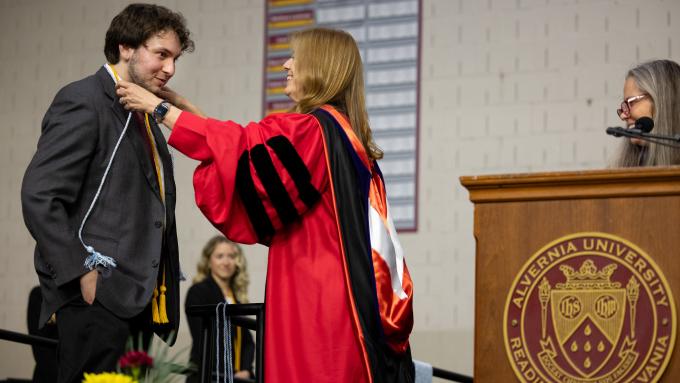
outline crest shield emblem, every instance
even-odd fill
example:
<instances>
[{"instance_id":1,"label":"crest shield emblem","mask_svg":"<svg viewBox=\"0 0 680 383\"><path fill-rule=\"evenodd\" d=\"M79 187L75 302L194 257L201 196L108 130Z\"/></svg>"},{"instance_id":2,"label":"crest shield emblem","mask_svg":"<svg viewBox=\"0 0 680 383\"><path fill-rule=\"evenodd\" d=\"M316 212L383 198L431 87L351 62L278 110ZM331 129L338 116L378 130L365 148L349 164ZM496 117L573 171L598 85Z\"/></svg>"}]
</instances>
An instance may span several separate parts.
<instances>
[{"instance_id":1,"label":"crest shield emblem","mask_svg":"<svg viewBox=\"0 0 680 383\"><path fill-rule=\"evenodd\" d=\"M609 360L623 328L626 305L626 290L621 288L621 284L610 280L611 274L616 270L617 264L610 264L598 272L592 260L586 260L578 271L564 264L561 269L566 278L566 282L557 284L555 289L550 292L551 316L556 337L562 353L574 369L584 377L589 378L598 372Z\"/></svg>"},{"instance_id":2,"label":"crest shield emblem","mask_svg":"<svg viewBox=\"0 0 680 383\"><path fill-rule=\"evenodd\" d=\"M521 382L598 383L613 383L639 381L654 382L659 380L669 362L675 344L677 320L673 296L661 270L644 251L628 241L610 234L589 232L571 234L551 242L531 256L517 275L508 295L504 313L504 336L507 355L516 375Z\"/></svg>"}]
</instances>

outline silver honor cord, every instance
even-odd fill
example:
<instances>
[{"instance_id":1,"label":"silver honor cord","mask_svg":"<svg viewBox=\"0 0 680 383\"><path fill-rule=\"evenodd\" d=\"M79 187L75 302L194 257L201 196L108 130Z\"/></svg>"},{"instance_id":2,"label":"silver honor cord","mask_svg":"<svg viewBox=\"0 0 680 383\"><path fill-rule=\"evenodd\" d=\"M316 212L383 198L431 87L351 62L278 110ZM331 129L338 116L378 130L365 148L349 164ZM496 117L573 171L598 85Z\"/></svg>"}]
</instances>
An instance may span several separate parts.
<instances>
[{"instance_id":1,"label":"silver honor cord","mask_svg":"<svg viewBox=\"0 0 680 383\"><path fill-rule=\"evenodd\" d=\"M96 193L81 223L78 233L79 240L84 248L90 255L85 259L84 266L90 270L92 270L100 266L104 268L116 268L116 262L112 257L104 255L97 251L91 246L85 243L82 237L82 232L86 222L98 199L118 149L127 130L132 116L132 112L129 112L124 128L115 146L110 159L109 160L105 171Z\"/></svg>"},{"instance_id":2,"label":"silver honor cord","mask_svg":"<svg viewBox=\"0 0 680 383\"><path fill-rule=\"evenodd\" d=\"M220 356L219 349L220 351L219 333L220 335L219 329L220 307L225 303L221 302L216 305L215 322L215 347L216 345L215 359L216 381L219 382L220 378L220 373L219 364ZM212 376L212 370L211 373Z\"/></svg>"},{"instance_id":3,"label":"silver honor cord","mask_svg":"<svg viewBox=\"0 0 680 383\"><path fill-rule=\"evenodd\" d=\"M232 360L232 352L231 329L231 322L230 317L228 317L226 313L227 304L226 301L223 307L224 325L224 331L225 335L224 339L225 353L224 358L225 374L228 378L228 383L233 383L233 378L234 374Z\"/></svg>"},{"instance_id":4,"label":"silver honor cord","mask_svg":"<svg viewBox=\"0 0 680 383\"><path fill-rule=\"evenodd\" d=\"M233 383L233 375L234 375L232 363L231 336L231 322L226 313L227 301L216 304L215 321L215 331L216 337L215 344L216 348L215 357L216 382L220 382L220 369L219 367L220 357L222 357L223 363L223 383ZM224 319L223 326L223 337L220 337L220 330L219 326L220 318L220 310ZM223 347L223 354L220 356L220 340Z\"/></svg>"}]
</instances>

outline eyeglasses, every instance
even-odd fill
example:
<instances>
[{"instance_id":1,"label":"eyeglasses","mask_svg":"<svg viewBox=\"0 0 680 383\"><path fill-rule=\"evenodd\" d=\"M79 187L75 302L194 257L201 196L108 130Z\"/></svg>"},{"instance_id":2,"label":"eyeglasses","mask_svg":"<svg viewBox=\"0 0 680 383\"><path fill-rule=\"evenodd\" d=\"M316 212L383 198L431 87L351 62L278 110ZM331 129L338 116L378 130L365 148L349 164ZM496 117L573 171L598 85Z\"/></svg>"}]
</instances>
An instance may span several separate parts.
<instances>
[{"instance_id":1,"label":"eyeglasses","mask_svg":"<svg viewBox=\"0 0 680 383\"><path fill-rule=\"evenodd\" d=\"M620 118L623 119L630 117L630 111L633 106L636 102L649 96L648 94L640 94L642 95L633 96L626 99L622 102L619 109L617 109L617 113Z\"/></svg>"}]
</instances>

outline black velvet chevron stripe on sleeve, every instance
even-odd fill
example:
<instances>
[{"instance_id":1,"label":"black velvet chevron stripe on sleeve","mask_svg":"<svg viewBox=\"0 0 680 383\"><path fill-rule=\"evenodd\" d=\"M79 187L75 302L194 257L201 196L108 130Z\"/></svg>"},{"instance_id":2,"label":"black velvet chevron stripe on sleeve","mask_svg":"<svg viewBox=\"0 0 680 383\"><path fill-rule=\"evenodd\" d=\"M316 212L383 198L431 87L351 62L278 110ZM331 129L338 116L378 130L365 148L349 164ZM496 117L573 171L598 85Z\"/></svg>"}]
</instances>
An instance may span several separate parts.
<instances>
[{"instance_id":1,"label":"black velvet chevron stripe on sleeve","mask_svg":"<svg viewBox=\"0 0 680 383\"><path fill-rule=\"evenodd\" d=\"M284 225L292 223L299 218L297 211L280 177L275 168L267 149L262 143L253 147L250 152L251 158L257 174L269 197L281 221Z\"/></svg>"},{"instance_id":2,"label":"black velvet chevron stripe on sleeve","mask_svg":"<svg viewBox=\"0 0 680 383\"><path fill-rule=\"evenodd\" d=\"M269 139L267 143L274 151L292 178L298 190L299 196L309 209L320 199L320 192L311 184L311 174L300 156L294 147L286 137L282 136L276 136Z\"/></svg>"},{"instance_id":3,"label":"black velvet chevron stripe on sleeve","mask_svg":"<svg viewBox=\"0 0 680 383\"><path fill-rule=\"evenodd\" d=\"M239 159L236 176L236 189L243 203L249 217L251 223L257 234L259 242L263 244L269 244L274 233L274 228L267 214L263 204L258 195L255 188L250 170L249 157L248 151L245 151Z\"/></svg>"}]
</instances>

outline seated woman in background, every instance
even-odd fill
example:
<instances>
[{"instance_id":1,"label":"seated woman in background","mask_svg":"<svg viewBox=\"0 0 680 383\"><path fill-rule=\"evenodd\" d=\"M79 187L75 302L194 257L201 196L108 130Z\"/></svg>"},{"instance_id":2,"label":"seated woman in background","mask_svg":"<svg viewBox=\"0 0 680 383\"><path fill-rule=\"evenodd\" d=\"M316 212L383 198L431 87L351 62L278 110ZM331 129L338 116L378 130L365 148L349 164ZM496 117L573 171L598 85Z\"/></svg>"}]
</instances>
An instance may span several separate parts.
<instances>
[{"instance_id":1,"label":"seated woman in background","mask_svg":"<svg viewBox=\"0 0 680 383\"><path fill-rule=\"evenodd\" d=\"M617 112L628 128L635 127L635 121L642 117L651 117L655 123L652 133L665 136L674 136L680 134L680 66L675 62L668 60L657 60L640 64L628 72L624 86L623 102ZM680 148L668 144L651 142L634 138L625 139L614 162L614 166L619 167L652 166L663 166L680 164Z\"/></svg>"},{"instance_id":2,"label":"seated woman in background","mask_svg":"<svg viewBox=\"0 0 680 383\"><path fill-rule=\"evenodd\" d=\"M219 235L209 240L203 248L200 260L197 265L197 273L189 290L185 302L185 309L194 305L218 304L225 301L230 304L241 303L248 303L248 295L247 290L249 282L246 260L239 245L232 242L223 236ZM232 325L231 338L233 342L233 369L235 377L244 378L253 378L254 343L251 333L246 329ZM201 334L201 318L187 316L192 339L191 361L196 365L200 365L200 356L199 341ZM199 382L199 377L195 375L188 377L187 382ZM222 371L224 366L214 366Z\"/></svg>"}]
</instances>

